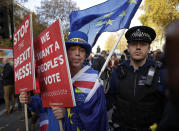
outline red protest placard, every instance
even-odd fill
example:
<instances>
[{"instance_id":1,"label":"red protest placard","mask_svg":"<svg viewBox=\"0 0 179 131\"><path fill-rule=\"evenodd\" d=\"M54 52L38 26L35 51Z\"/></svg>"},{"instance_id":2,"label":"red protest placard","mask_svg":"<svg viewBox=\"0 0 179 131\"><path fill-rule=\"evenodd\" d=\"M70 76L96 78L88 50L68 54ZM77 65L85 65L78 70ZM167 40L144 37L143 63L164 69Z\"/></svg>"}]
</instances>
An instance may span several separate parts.
<instances>
[{"instance_id":1,"label":"red protest placard","mask_svg":"<svg viewBox=\"0 0 179 131\"><path fill-rule=\"evenodd\" d=\"M68 62L66 52L66 50L63 37L63 33L62 33L59 20L58 20L54 23L44 31L35 39L34 43L35 51L35 55L37 70L39 78L40 88L41 86L41 93L42 103L44 107L58 106L59 107L72 107L76 104L75 103L72 84L71 80L71 76L69 70Z\"/></svg>"},{"instance_id":2,"label":"red protest placard","mask_svg":"<svg viewBox=\"0 0 179 131\"><path fill-rule=\"evenodd\" d=\"M29 14L18 28L16 31L13 35L13 42L14 60L14 71L15 87L15 91L16 93L25 92L35 89L35 74L34 67L33 44L32 22L32 18L31 14Z\"/></svg>"}]
</instances>

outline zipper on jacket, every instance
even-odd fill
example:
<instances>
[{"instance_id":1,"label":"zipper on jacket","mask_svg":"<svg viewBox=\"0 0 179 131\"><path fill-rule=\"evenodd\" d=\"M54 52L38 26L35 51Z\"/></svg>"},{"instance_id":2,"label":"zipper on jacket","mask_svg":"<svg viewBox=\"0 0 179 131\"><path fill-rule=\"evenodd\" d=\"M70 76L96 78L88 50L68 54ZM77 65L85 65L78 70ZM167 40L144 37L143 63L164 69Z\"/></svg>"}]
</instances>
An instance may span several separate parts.
<instances>
[{"instance_id":1,"label":"zipper on jacket","mask_svg":"<svg viewBox=\"0 0 179 131\"><path fill-rule=\"evenodd\" d=\"M137 78L137 74L135 74L134 81L134 97L136 94L136 86Z\"/></svg>"}]
</instances>

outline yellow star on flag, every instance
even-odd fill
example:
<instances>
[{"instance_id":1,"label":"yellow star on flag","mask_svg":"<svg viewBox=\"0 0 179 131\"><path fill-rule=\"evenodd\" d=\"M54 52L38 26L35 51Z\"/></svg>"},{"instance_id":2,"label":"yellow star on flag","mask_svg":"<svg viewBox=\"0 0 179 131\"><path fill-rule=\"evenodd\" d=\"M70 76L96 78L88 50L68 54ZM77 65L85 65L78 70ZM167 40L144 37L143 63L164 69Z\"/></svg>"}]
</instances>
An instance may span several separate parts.
<instances>
[{"instance_id":1,"label":"yellow star on flag","mask_svg":"<svg viewBox=\"0 0 179 131\"><path fill-rule=\"evenodd\" d=\"M104 24L104 22L102 21L98 21L96 25L96 26L100 26Z\"/></svg>"},{"instance_id":2,"label":"yellow star on flag","mask_svg":"<svg viewBox=\"0 0 179 131\"><path fill-rule=\"evenodd\" d=\"M73 120L72 122L71 118L73 114L72 112L71 114L71 109L69 108L67 108L68 116L69 119L70 117L70 124L73 124Z\"/></svg>"},{"instance_id":3,"label":"yellow star on flag","mask_svg":"<svg viewBox=\"0 0 179 131\"><path fill-rule=\"evenodd\" d=\"M129 3L133 3L137 4L136 0L129 0Z\"/></svg>"},{"instance_id":4,"label":"yellow star on flag","mask_svg":"<svg viewBox=\"0 0 179 131\"><path fill-rule=\"evenodd\" d=\"M126 11L122 11L124 12L119 16L124 17L126 15Z\"/></svg>"},{"instance_id":5,"label":"yellow star on flag","mask_svg":"<svg viewBox=\"0 0 179 131\"><path fill-rule=\"evenodd\" d=\"M106 23L106 25L110 25L108 24L112 25L112 22L116 20L111 20L109 19Z\"/></svg>"},{"instance_id":6,"label":"yellow star on flag","mask_svg":"<svg viewBox=\"0 0 179 131\"><path fill-rule=\"evenodd\" d=\"M113 13L111 11L111 13L104 15L104 18L109 18Z\"/></svg>"}]
</instances>

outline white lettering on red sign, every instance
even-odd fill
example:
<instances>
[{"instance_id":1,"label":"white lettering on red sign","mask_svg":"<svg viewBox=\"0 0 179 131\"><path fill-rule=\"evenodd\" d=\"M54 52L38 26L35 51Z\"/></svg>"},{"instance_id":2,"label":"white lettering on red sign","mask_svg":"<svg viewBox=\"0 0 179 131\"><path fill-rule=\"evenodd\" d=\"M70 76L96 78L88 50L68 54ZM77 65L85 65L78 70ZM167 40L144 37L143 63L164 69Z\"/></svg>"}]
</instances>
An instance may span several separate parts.
<instances>
[{"instance_id":1,"label":"white lettering on red sign","mask_svg":"<svg viewBox=\"0 0 179 131\"><path fill-rule=\"evenodd\" d=\"M16 71L15 72L15 81L23 79L28 76L32 73L31 70L32 69L31 66L31 62L28 63Z\"/></svg>"},{"instance_id":2,"label":"white lettering on red sign","mask_svg":"<svg viewBox=\"0 0 179 131\"><path fill-rule=\"evenodd\" d=\"M46 32L41 38L41 43L43 44L47 42L49 40L50 40L49 32Z\"/></svg>"},{"instance_id":3,"label":"white lettering on red sign","mask_svg":"<svg viewBox=\"0 0 179 131\"><path fill-rule=\"evenodd\" d=\"M31 48L30 47L28 48L15 59L14 60L14 66L15 68L20 65L29 58L30 58L31 54L30 56L30 50Z\"/></svg>"},{"instance_id":4,"label":"white lettering on red sign","mask_svg":"<svg viewBox=\"0 0 179 131\"><path fill-rule=\"evenodd\" d=\"M52 52L53 54L53 48L52 50L53 44L52 44L48 46L44 49L38 52L36 56L37 60L37 61L51 54Z\"/></svg>"},{"instance_id":5,"label":"white lettering on red sign","mask_svg":"<svg viewBox=\"0 0 179 131\"><path fill-rule=\"evenodd\" d=\"M29 20L26 20L24 25L22 25L20 29L15 33L14 38L14 45L16 45L19 40L20 42L20 39L24 37L25 33L27 33L27 30L29 26Z\"/></svg>"},{"instance_id":6,"label":"white lettering on red sign","mask_svg":"<svg viewBox=\"0 0 179 131\"><path fill-rule=\"evenodd\" d=\"M45 84L47 85L48 84L52 84L57 82L61 82L60 75L60 73L57 73L44 77Z\"/></svg>"},{"instance_id":7,"label":"white lettering on red sign","mask_svg":"<svg viewBox=\"0 0 179 131\"><path fill-rule=\"evenodd\" d=\"M54 68L58 66L63 64L64 62L63 55L60 55L56 57L52 60L50 60L42 64L37 67L38 73L41 73L42 71L42 73Z\"/></svg>"}]
</instances>

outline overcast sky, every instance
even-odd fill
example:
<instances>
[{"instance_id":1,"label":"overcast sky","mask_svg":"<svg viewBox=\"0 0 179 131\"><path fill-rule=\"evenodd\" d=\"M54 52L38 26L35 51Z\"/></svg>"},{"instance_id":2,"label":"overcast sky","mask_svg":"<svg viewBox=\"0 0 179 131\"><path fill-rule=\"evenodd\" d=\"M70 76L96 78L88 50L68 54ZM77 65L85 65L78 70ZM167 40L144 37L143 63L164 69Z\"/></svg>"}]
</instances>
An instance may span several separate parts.
<instances>
[{"instance_id":1,"label":"overcast sky","mask_svg":"<svg viewBox=\"0 0 179 131\"><path fill-rule=\"evenodd\" d=\"M108 0L72 0L75 1L80 8L81 9L86 9L87 8L101 3L106 1Z\"/></svg>"},{"instance_id":2,"label":"overcast sky","mask_svg":"<svg viewBox=\"0 0 179 131\"><path fill-rule=\"evenodd\" d=\"M72 0L75 1L77 4L79 8L80 6L80 9L84 9L92 6L103 2L108 0ZM40 1L42 0L29 0L27 1L29 2L24 2L22 1L26 1L28 0L15 0L17 1L22 4L23 4L28 8L29 8L33 10L35 6L39 6L40 5Z\"/></svg>"}]
</instances>

